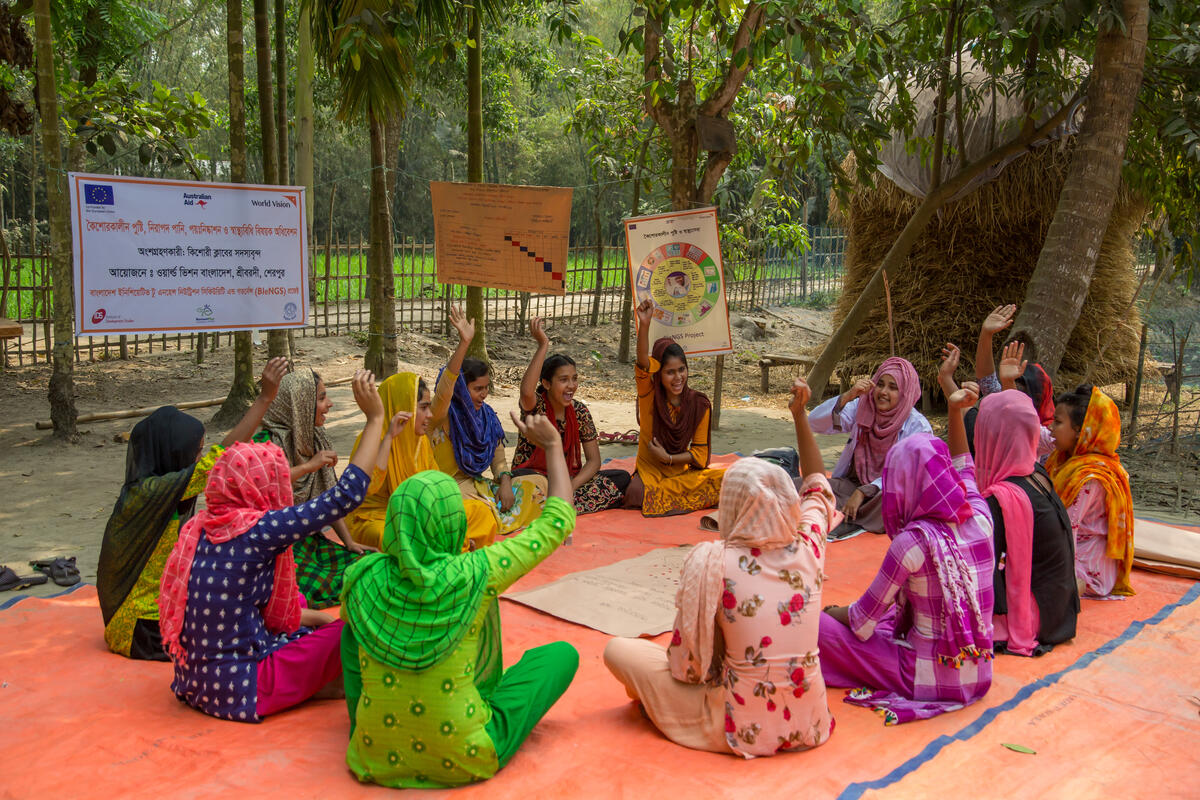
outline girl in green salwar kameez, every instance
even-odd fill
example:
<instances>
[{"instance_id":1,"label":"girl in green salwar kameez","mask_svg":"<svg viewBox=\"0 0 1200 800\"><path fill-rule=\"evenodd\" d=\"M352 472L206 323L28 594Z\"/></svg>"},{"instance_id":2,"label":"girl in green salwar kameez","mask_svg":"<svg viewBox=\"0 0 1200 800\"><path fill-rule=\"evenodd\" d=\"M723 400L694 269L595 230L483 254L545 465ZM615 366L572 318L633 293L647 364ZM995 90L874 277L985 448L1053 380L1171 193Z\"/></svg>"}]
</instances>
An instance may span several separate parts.
<instances>
[{"instance_id":1,"label":"girl in green salwar kameez","mask_svg":"<svg viewBox=\"0 0 1200 800\"><path fill-rule=\"evenodd\" d=\"M460 488L450 476L436 471L420 472L402 483L389 499L381 553L365 556L346 570L344 581L342 658L351 731L346 763L360 780L393 787L434 787L486 780L507 764L538 721L567 689L578 666L578 652L564 641L529 649L517 664L503 671L498 598L505 589L552 553L573 529L575 521L571 485L557 428L544 416L530 416L517 427L547 451L549 494L543 513L521 533L483 549L462 553L467 522Z\"/></svg>"}]
</instances>

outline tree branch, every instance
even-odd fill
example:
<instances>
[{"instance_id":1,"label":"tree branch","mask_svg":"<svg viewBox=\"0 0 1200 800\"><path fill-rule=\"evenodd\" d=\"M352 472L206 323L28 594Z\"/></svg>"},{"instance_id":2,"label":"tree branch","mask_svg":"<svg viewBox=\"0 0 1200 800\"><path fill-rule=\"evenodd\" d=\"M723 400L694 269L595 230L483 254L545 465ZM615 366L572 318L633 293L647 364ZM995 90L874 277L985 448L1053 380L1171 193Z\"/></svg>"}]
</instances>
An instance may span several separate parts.
<instances>
[{"instance_id":1,"label":"tree branch","mask_svg":"<svg viewBox=\"0 0 1200 800\"><path fill-rule=\"evenodd\" d=\"M731 108L742 85L753 66L754 61L752 56L748 57L744 67L736 67L734 61L739 51L750 46L762 23L765 11L756 1L748 4L732 43L730 53L729 69L718 88L698 109L701 116L718 116L726 112Z\"/></svg>"},{"instance_id":2,"label":"tree branch","mask_svg":"<svg viewBox=\"0 0 1200 800\"><path fill-rule=\"evenodd\" d=\"M733 152L709 152L696 197L702 202L710 202L713 194L722 177L724 172L733 159Z\"/></svg>"},{"instance_id":3,"label":"tree branch","mask_svg":"<svg viewBox=\"0 0 1200 800\"><path fill-rule=\"evenodd\" d=\"M644 90L644 102L646 111L668 138L674 138L674 105L661 98L653 99L649 83L656 81L662 81L664 77L658 63L661 49L662 21L660 17L647 17L643 30L644 43L643 52L644 74L647 85Z\"/></svg>"}]
</instances>

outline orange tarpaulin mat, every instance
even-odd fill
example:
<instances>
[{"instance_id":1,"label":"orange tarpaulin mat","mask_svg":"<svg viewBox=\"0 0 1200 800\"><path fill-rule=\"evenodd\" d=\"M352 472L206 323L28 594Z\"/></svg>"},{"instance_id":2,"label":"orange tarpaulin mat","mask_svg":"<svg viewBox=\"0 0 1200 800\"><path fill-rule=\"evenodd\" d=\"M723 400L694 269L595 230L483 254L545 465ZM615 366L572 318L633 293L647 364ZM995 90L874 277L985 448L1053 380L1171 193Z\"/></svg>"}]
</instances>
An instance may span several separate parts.
<instances>
[{"instance_id":1,"label":"orange tarpaulin mat","mask_svg":"<svg viewBox=\"0 0 1200 800\"><path fill-rule=\"evenodd\" d=\"M450 790L462 797L545 799L586 795L638 797L667 790L673 797L777 797L800 790L805 797L861 796L868 792L921 797L952 780L976 796L1017 789L1031 775L1041 790L1091 789L1116 779L1129 788L1159 786L1168 769L1196 783L1196 709L1181 708L1179 695L1200 693L1183 685L1197 674L1199 586L1180 579L1138 572L1133 578L1137 595L1124 601L1084 601L1077 640L1039 659L998 656L992 689L983 701L956 713L889 728L873 712L841 703L842 689L829 692L838 727L830 742L811 752L753 760L686 750L662 738L608 673L600 659L607 636L509 602L501 603L506 663L513 664L528 647L556 640L570 640L582 654L576 680L506 768L485 784ZM80 797L206 797L263 794L330 798L386 791L358 784L343 764L348 722L342 701L314 701L255 725L218 721L179 703L170 692L170 665L126 660L106 652L94 587L85 586L55 599L23 599L0 613L0 721L6 734L0 753L0 798L68 795ZM699 514L650 521L629 510L581 517L573 540L517 585L520 589L671 545L711 538L698 529ZM866 535L828 547L824 602L848 603L866 587L887 546L886 537ZM1031 746L1039 755L1025 755L1002 749L999 740ZM1088 784L1079 771L1103 777Z\"/></svg>"}]
</instances>

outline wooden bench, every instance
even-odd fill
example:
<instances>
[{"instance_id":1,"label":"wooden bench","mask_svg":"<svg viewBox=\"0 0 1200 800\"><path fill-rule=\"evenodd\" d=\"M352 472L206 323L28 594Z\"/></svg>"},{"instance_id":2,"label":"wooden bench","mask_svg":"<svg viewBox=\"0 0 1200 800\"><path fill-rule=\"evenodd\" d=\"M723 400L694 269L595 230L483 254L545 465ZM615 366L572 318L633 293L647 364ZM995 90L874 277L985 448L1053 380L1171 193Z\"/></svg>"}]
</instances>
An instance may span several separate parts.
<instances>
[{"instance_id":1,"label":"wooden bench","mask_svg":"<svg viewBox=\"0 0 1200 800\"><path fill-rule=\"evenodd\" d=\"M810 370L815 363L815 359L803 356L788 354L765 354L759 359L760 375L760 389L763 394L769 393L769 370L773 367L791 365L802 367L806 371Z\"/></svg>"},{"instance_id":2,"label":"wooden bench","mask_svg":"<svg viewBox=\"0 0 1200 800\"><path fill-rule=\"evenodd\" d=\"M10 319L4 317L0 317L0 371L4 370L7 365L7 339L20 338L23 334L23 329L22 325Z\"/></svg>"}]
</instances>

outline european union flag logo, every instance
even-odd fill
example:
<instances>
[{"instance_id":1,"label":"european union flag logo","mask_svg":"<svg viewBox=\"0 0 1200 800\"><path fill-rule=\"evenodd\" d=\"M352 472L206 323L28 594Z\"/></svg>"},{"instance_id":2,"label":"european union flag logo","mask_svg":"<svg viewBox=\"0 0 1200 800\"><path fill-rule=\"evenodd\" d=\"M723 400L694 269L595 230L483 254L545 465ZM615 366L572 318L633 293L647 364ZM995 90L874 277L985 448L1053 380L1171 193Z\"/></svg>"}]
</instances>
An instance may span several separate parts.
<instances>
[{"instance_id":1,"label":"european union flag logo","mask_svg":"<svg viewBox=\"0 0 1200 800\"><path fill-rule=\"evenodd\" d=\"M85 203L91 205L115 205L113 187L109 185L93 184L84 183L84 195Z\"/></svg>"}]
</instances>

